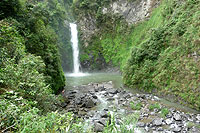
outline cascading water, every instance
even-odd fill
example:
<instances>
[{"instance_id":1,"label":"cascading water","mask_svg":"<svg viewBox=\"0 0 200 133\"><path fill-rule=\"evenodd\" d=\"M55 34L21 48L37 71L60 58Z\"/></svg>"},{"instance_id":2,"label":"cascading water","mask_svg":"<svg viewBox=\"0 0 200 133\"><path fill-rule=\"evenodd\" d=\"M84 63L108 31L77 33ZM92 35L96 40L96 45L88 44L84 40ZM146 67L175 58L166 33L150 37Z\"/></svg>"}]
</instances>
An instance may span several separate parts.
<instances>
[{"instance_id":1,"label":"cascading water","mask_svg":"<svg viewBox=\"0 0 200 133\"><path fill-rule=\"evenodd\" d=\"M77 25L72 23L70 23L71 33L71 41L73 52L73 57L74 71L72 72L76 73L80 73L79 68L80 68L79 57L79 53L78 42L78 38Z\"/></svg>"},{"instance_id":2,"label":"cascading water","mask_svg":"<svg viewBox=\"0 0 200 133\"><path fill-rule=\"evenodd\" d=\"M73 71L73 73L68 76L83 76L87 75L87 74L80 72L80 68L79 57L79 53L78 40L78 36L77 25L73 23L70 23L71 33L71 42L73 54L73 68L74 66Z\"/></svg>"}]
</instances>

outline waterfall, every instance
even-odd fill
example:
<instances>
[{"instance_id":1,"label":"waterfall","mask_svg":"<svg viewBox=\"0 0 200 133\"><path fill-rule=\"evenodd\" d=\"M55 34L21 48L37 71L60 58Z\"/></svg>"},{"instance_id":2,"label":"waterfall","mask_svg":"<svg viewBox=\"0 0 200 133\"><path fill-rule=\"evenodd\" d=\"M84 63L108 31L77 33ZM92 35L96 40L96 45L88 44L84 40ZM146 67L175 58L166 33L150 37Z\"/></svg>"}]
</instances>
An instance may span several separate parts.
<instances>
[{"instance_id":1,"label":"waterfall","mask_svg":"<svg viewBox=\"0 0 200 133\"><path fill-rule=\"evenodd\" d=\"M88 74L85 73L81 73L80 70L79 54L78 40L78 36L77 25L73 23L70 23L71 33L71 42L73 54L73 73L68 76L84 76Z\"/></svg>"},{"instance_id":2,"label":"waterfall","mask_svg":"<svg viewBox=\"0 0 200 133\"><path fill-rule=\"evenodd\" d=\"M73 73L80 73L79 67L80 68L79 58L79 54L78 41L78 36L77 25L72 23L70 23L71 33L71 41L73 53L73 64L74 68Z\"/></svg>"}]
</instances>

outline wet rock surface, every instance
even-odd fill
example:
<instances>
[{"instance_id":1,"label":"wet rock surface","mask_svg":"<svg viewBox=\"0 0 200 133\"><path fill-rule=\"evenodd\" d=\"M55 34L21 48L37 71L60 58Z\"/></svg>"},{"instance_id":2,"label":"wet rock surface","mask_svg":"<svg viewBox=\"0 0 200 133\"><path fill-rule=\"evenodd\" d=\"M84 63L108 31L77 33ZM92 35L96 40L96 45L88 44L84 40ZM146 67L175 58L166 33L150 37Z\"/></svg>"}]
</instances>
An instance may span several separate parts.
<instances>
[{"instance_id":1,"label":"wet rock surface","mask_svg":"<svg viewBox=\"0 0 200 133\"><path fill-rule=\"evenodd\" d=\"M87 85L84 85L76 87L72 90L65 90L61 93L66 101L61 106L68 112L73 112L77 116L84 119L91 126L93 126L95 132L102 132L103 128L109 123L111 118L111 114L114 113L115 115L116 123L120 125L120 123L123 117L129 114L137 113L139 116L138 121L136 125L137 129L143 132L166 133L178 133L180 132L185 133L189 132L196 133L200 133L200 114L186 113L182 111L162 104L159 98L150 94L140 94L138 93L134 94L128 91L121 88L117 89L113 88L112 81L99 84L100 83L91 83Z\"/></svg>"}]
</instances>

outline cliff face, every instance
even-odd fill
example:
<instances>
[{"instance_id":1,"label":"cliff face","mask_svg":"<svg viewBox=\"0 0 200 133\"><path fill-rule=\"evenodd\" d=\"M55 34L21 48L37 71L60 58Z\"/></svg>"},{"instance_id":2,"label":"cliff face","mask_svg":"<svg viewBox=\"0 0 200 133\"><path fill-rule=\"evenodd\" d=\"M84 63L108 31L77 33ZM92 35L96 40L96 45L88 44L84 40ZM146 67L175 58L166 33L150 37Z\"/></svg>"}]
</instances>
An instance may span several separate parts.
<instances>
[{"instance_id":1,"label":"cliff face","mask_svg":"<svg viewBox=\"0 0 200 133\"><path fill-rule=\"evenodd\" d=\"M77 21L77 23L79 27L80 38L82 50L81 51L81 61L82 67L90 70L97 69L102 69L109 65L113 64L112 62L106 60L103 54L103 49L101 45L100 46L96 39L97 38L101 39L103 34L106 33L113 32L117 27L120 22L121 24L120 28L127 28L132 26L130 25L132 25L145 20L149 18L152 9L159 5L159 0L116 0L112 2L104 1L104 0L100 2L96 1L89 1L87 4L87 1L77 1L74 5L74 11ZM117 66L120 66L118 65L114 64Z\"/></svg>"},{"instance_id":2,"label":"cliff face","mask_svg":"<svg viewBox=\"0 0 200 133\"><path fill-rule=\"evenodd\" d=\"M119 0L112 3L107 7L103 7L103 11L102 9L103 14L111 13L112 14L117 14L121 16L130 24L136 23L143 20L147 17L149 16L150 10L154 5L153 4L153 0L147 0L133 1L134 2L129 1Z\"/></svg>"},{"instance_id":3,"label":"cliff face","mask_svg":"<svg viewBox=\"0 0 200 133\"><path fill-rule=\"evenodd\" d=\"M79 14L80 15L78 20L77 21L78 25L80 29L81 34L80 38L84 44L85 48L86 47L90 44L88 44L92 36L99 31L102 27L102 23L98 23L97 20L100 14L101 15L105 16L109 15L113 16L118 17L122 20L125 20L129 25L137 23L146 19L149 17L152 10L152 8L153 8L159 5L159 1L157 0L116 0L116 1L106 4L101 7L96 8L92 9L89 9L90 11Z\"/></svg>"}]
</instances>

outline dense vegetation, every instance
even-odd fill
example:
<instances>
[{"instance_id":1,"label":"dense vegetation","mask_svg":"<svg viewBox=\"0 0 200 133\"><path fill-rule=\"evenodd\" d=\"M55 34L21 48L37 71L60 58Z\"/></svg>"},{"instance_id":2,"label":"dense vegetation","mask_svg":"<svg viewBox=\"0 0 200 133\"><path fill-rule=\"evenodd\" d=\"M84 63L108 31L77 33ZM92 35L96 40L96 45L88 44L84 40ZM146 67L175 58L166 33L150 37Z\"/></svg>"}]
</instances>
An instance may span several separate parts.
<instances>
[{"instance_id":1,"label":"dense vegetation","mask_svg":"<svg viewBox=\"0 0 200 133\"><path fill-rule=\"evenodd\" d=\"M90 14L95 17L99 30L91 39L88 47L82 49L81 61L86 61L91 62L94 68L101 68L101 61L114 66L119 66L123 74L124 83L129 87L165 95L173 95L195 109L200 110L200 31L200 2L197 0L163 0L158 7L154 9L149 19L132 25L127 24L125 20L116 15L110 14L102 14L102 7L107 5L111 2L108 0L39 0L35 1L27 0L2 0L0 3L0 132L4 132L8 131L15 132L81 132L85 131L84 124L70 113L62 112L60 107L64 99L59 95L54 95L65 86L65 78L61 64L61 58L63 67L67 72L72 65L71 56L71 48L68 44L70 43L69 27L65 25L73 18L70 12L71 3L77 20ZM129 132L124 126L131 123L134 125L139 116L128 116L124 119L124 123L117 129L114 116L111 116L110 124L105 127L104 132L120 131ZM131 108L136 110L141 108L141 104L131 103ZM150 109L157 108L161 108L157 105L152 105ZM168 110L163 110L164 116ZM87 132L93 132L89 128Z\"/></svg>"},{"instance_id":2,"label":"dense vegetation","mask_svg":"<svg viewBox=\"0 0 200 133\"><path fill-rule=\"evenodd\" d=\"M55 105L60 104L60 96L56 96L53 94L65 86L65 79L61 64L58 50L59 44L58 38L56 34L56 28L55 23L65 19L64 17L65 13L64 7L56 0L45 2L33 2L22 0L4 0L0 2L0 132L10 131L19 132L45 132L50 131L63 130L62 125L69 126L69 120L73 118L71 114L62 115L56 112L50 112L57 110L59 107ZM57 6L55 8L51 7L52 4Z\"/></svg>"},{"instance_id":3,"label":"dense vegetation","mask_svg":"<svg viewBox=\"0 0 200 133\"><path fill-rule=\"evenodd\" d=\"M151 30L151 35L140 43L139 45L133 47L131 51L131 55L126 65L123 69L124 76L124 80L125 84L131 87L141 88L146 90L153 91L156 87L157 91L167 93L180 97L182 100L187 102L195 108L199 110L200 108L200 87L199 89L200 81L200 63L199 56L200 44L200 40L199 30L200 32L199 18L200 14L199 9L200 2L198 1L187 0L182 2L178 1L172 1L164 5L164 9L162 14L163 18L163 24L156 28Z\"/></svg>"},{"instance_id":4,"label":"dense vegetation","mask_svg":"<svg viewBox=\"0 0 200 133\"><path fill-rule=\"evenodd\" d=\"M115 66L119 66L123 74L124 83L129 87L138 89L150 92L155 91L161 94L174 96L184 103L186 102L190 106L199 110L200 108L200 81L200 64L199 59L200 39L199 30L200 32L199 18L200 14L199 9L200 5L199 1L193 0L163 0L157 8L153 9L151 16L148 20L131 25L127 25L125 21L118 16L111 14L102 14L102 10L97 10L102 8L103 4L98 4L98 1L93 1L93 3L86 6L95 5L99 8L89 8L84 9L91 14L95 14L97 23L97 27L100 27L100 31L95 34L90 41L88 47L86 48L81 56L82 61L87 60L95 60L92 62L94 67L99 65L94 61L103 58L106 62ZM84 10L82 3L86 2L86 0L81 2L73 8L76 12L80 8ZM85 15L79 14L80 18Z\"/></svg>"}]
</instances>

